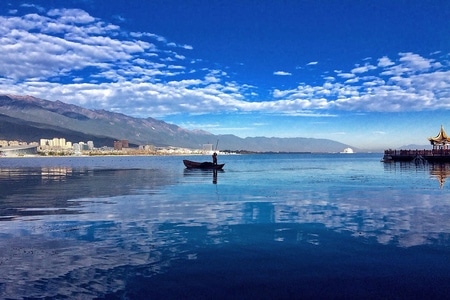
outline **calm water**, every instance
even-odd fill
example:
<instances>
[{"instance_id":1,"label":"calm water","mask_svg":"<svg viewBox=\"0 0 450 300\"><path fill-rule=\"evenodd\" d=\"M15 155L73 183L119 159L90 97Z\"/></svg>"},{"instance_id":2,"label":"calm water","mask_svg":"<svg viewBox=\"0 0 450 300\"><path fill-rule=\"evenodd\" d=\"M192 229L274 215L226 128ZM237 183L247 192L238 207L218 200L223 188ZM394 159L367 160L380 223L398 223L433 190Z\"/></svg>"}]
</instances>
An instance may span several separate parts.
<instances>
[{"instance_id":1,"label":"calm water","mask_svg":"<svg viewBox=\"0 0 450 300\"><path fill-rule=\"evenodd\" d=\"M438 299L447 298L450 292L450 183L445 183L450 167L446 165L384 164L380 162L381 154L298 155L260 155L220 156L218 161L226 163L224 172L185 170L180 157L85 157L63 158L0 158L0 298L93 299L250 299ZM188 158L195 160L210 160L210 156Z\"/></svg>"}]
</instances>

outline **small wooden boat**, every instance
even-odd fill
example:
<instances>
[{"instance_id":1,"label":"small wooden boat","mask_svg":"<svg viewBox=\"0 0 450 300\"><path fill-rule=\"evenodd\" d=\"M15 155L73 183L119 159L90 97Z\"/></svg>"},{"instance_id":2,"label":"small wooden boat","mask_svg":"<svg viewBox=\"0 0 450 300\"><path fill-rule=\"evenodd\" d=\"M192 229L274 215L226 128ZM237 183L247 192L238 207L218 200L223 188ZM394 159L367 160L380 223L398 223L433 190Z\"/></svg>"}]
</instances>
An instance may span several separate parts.
<instances>
[{"instance_id":1,"label":"small wooden boat","mask_svg":"<svg viewBox=\"0 0 450 300\"><path fill-rule=\"evenodd\" d=\"M225 164L218 164L216 165L211 162L196 162L188 160L183 160L183 162L186 167L186 168L193 169L191 168L202 169L221 170Z\"/></svg>"}]
</instances>

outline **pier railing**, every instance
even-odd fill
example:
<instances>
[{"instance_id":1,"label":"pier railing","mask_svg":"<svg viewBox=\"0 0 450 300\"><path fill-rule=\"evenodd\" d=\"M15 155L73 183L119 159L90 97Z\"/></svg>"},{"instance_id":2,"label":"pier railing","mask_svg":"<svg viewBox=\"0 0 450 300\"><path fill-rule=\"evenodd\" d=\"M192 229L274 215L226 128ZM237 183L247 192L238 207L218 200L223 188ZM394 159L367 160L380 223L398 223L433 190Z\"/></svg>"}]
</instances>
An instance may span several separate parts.
<instances>
[{"instance_id":1,"label":"pier railing","mask_svg":"<svg viewBox=\"0 0 450 300\"><path fill-rule=\"evenodd\" d=\"M423 150L393 150L389 149L384 151L384 155L387 156L387 155L394 156L414 156L412 157L419 156L450 156L450 149L443 149Z\"/></svg>"}]
</instances>

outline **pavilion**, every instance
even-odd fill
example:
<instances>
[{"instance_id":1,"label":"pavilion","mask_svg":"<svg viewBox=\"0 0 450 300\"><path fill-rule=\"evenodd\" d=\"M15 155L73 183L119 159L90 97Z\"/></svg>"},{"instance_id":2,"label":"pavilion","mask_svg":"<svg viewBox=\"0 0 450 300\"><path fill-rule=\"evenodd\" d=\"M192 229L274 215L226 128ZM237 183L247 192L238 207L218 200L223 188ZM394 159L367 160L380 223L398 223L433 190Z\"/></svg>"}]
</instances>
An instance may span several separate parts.
<instances>
[{"instance_id":1,"label":"pavilion","mask_svg":"<svg viewBox=\"0 0 450 300\"><path fill-rule=\"evenodd\" d=\"M437 136L428 138L428 139L433 147L433 150L442 149L449 149L450 139L450 138L446 133L442 125L441 124L441 128Z\"/></svg>"}]
</instances>

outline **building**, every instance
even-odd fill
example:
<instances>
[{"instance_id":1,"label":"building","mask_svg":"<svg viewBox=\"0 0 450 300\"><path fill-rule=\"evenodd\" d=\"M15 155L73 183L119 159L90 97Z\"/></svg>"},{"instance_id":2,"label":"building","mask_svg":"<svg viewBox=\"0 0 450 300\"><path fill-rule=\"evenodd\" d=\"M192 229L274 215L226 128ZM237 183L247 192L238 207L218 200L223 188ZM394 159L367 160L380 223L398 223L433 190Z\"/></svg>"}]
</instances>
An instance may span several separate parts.
<instances>
[{"instance_id":1,"label":"building","mask_svg":"<svg viewBox=\"0 0 450 300\"><path fill-rule=\"evenodd\" d=\"M53 138L53 140L51 142L51 146L55 148L65 148L66 144L66 142L65 138Z\"/></svg>"},{"instance_id":2,"label":"building","mask_svg":"<svg viewBox=\"0 0 450 300\"><path fill-rule=\"evenodd\" d=\"M129 141L127 140L121 140L122 144L122 147L125 148L129 148Z\"/></svg>"},{"instance_id":3,"label":"building","mask_svg":"<svg viewBox=\"0 0 450 300\"><path fill-rule=\"evenodd\" d=\"M129 148L129 144L128 140L117 140L119 141L114 141L114 150L122 150L124 148Z\"/></svg>"},{"instance_id":4,"label":"building","mask_svg":"<svg viewBox=\"0 0 450 300\"><path fill-rule=\"evenodd\" d=\"M55 150L68 149L72 148L72 143L65 140L67 139L63 138L56 138L56 137L52 139L40 139L40 141L39 145L41 149L50 149Z\"/></svg>"}]
</instances>

